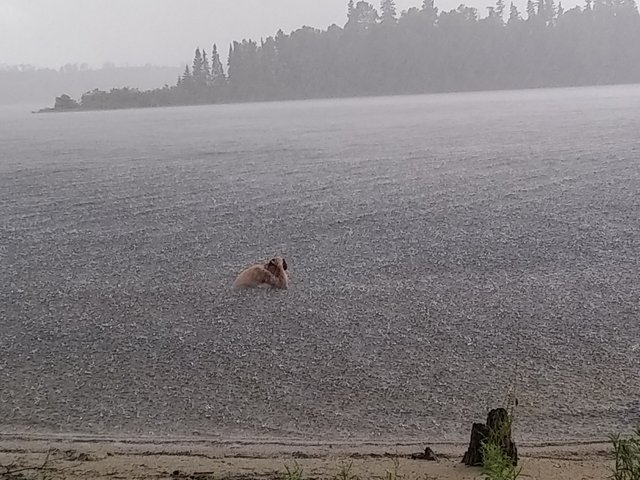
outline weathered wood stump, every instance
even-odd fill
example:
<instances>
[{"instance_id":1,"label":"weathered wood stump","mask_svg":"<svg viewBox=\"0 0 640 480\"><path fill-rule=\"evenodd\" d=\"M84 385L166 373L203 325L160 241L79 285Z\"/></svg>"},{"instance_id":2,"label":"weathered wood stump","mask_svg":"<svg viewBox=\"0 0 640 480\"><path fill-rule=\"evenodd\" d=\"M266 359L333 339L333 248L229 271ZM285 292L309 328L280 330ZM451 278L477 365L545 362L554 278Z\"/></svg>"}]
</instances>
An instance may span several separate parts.
<instances>
[{"instance_id":1,"label":"weathered wood stump","mask_svg":"<svg viewBox=\"0 0 640 480\"><path fill-rule=\"evenodd\" d=\"M517 448L511 436L511 427L508 413L506 409L502 408L498 408L490 411L488 415L486 424L478 423L473 424L471 433L469 446L461 462L469 466L483 466L483 445L490 439L502 448L503 453L512 461L513 465L517 465L518 459Z\"/></svg>"},{"instance_id":2,"label":"weathered wood stump","mask_svg":"<svg viewBox=\"0 0 640 480\"><path fill-rule=\"evenodd\" d=\"M479 466L483 465L482 445L489 435L488 427L482 423L473 423L471 433L469 446L462 459L462 463L469 466Z\"/></svg>"}]
</instances>

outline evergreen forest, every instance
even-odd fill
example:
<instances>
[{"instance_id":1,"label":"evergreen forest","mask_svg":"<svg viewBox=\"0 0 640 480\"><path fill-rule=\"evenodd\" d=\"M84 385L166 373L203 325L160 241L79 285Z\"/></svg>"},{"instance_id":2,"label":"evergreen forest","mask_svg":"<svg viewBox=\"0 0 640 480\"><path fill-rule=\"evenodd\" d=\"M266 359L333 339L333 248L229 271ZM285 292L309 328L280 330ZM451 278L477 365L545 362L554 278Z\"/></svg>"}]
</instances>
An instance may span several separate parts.
<instances>
[{"instance_id":1,"label":"evergreen forest","mask_svg":"<svg viewBox=\"0 0 640 480\"><path fill-rule=\"evenodd\" d=\"M325 30L303 27L288 34L281 31L265 39L235 41L230 45L225 66L216 44L209 49L196 48L194 56L174 85L144 91L126 87L86 92L77 102L67 96L57 97L55 109L101 109L379 95L632 83L640 82L640 17L635 0L586 0L584 5L566 9L554 0L528 0L525 12L500 0L481 17L479 10L463 5L449 11L439 11L432 0L402 12L397 11L394 0L383 0L377 7L366 1L350 0L347 6L347 20L344 26L332 25Z\"/></svg>"}]
</instances>

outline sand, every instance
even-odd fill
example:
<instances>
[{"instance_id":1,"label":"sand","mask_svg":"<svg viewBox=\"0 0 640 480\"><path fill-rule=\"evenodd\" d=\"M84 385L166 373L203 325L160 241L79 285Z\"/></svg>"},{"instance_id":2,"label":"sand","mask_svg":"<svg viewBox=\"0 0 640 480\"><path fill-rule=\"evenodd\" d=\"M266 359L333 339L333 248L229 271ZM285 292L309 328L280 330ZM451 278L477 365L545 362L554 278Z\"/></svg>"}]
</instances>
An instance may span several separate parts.
<instances>
[{"instance_id":1,"label":"sand","mask_svg":"<svg viewBox=\"0 0 640 480\"><path fill-rule=\"evenodd\" d=\"M282 478L286 467L293 468L297 465L302 469L304 479L335 478L342 468L351 465L350 474L362 478L387 478L433 480L457 480L482 478L482 470L465 466L459 463L466 446L461 444L430 444L438 457L438 461L414 460L410 455L424 449L424 444L333 444L303 442L299 443L239 441L233 442L169 439L162 441L80 436L63 436L55 437L39 436L0 435L0 478L21 478L7 475L7 467L13 470L34 467L23 474L45 474L47 479L177 479L181 478L216 479ZM560 480L603 479L609 477L612 464L609 445L601 443L577 443L573 444L529 444L519 446L524 479Z\"/></svg>"}]
</instances>

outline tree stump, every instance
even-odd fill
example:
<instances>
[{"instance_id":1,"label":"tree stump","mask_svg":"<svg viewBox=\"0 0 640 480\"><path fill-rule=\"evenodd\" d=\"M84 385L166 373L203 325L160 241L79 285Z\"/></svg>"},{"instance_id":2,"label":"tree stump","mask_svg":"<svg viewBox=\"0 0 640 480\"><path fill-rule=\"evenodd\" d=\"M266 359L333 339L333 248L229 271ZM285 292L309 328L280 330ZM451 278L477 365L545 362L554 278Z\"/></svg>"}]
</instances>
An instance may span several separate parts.
<instances>
[{"instance_id":1,"label":"tree stump","mask_svg":"<svg viewBox=\"0 0 640 480\"><path fill-rule=\"evenodd\" d=\"M486 424L478 423L473 423L469 446L461 462L469 466L483 466L483 445L491 438L495 443L501 447L503 452L508 459L509 457L515 467L518 461L517 448L511 436L511 427L508 412L503 407L489 411Z\"/></svg>"}]
</instances>

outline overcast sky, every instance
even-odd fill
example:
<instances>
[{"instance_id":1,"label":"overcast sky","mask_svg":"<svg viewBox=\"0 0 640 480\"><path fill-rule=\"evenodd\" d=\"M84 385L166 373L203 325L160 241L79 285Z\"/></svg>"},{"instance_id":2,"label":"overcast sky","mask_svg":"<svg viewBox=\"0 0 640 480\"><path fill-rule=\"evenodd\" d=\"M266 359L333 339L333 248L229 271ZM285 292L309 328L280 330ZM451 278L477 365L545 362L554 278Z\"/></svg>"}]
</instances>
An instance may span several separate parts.
<instances>
[{"instance_id":1,"label":"overcast sky","mask_svg":"<svg viewBox=\"0 0 640 480\"><path fill-rule=\"evenodd\" d=\"M98 68L108 61L121 65L142 65L147 64L178 66L191 59L196 46L206 47L208 52L215 41L225 55L230 41L245 38L259 39L274 34L281 27L286 33L305 24L323 29L334 23L343 26L346 20L346 0L0 0L0 65L29 64L42 67L58 67L67 63L85 63ZM462 3L478 8L482 17L486 15L486 6L492 4L493 0L470 0ZM456 7L462 0L436 0L436 6L442 10L449 10ZM398 11L420 5L422 0L397 0ZM576 5L576 0L562 1L565 8ZM520 0L515 3L523 10L525 0ZM380 1L373 1L377 8Z\"/></svg>"}]
</instances>

